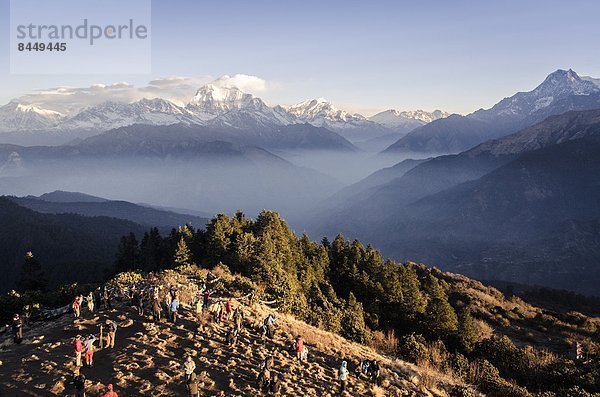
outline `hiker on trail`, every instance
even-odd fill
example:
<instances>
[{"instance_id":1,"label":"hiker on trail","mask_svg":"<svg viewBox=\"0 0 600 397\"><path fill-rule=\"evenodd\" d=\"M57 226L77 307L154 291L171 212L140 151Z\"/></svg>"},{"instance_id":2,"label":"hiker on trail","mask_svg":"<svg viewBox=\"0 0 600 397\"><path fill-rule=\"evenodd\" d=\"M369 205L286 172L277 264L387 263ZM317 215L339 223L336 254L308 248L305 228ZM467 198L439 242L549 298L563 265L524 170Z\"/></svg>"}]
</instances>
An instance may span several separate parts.
<instances>
[{"instance_id":1,"label":"hiker on trail","mask_svg":"<svg viewBox=\"0 0 600 397\"><path fill-rule=\"evenodd\" d=\"M161 308L159 299L156 296L153 300L152 311L152 315L155 323L156 323L160 322L161 318Z\"/></svg>"},{"instance_id":2,"label":"hiker on trail","mask_svg":"<svg viewBox=\"0 0 600 397\"><path fill-rule=\"evenodd\" d=\"M238 332L234 327L227 332L226 339L226 344L229 346L233 347L236 345L238 337Z\"/></svg>"},{"instance_id":3,"label":"hiker on trail","mask_svg":"<svg viewBox=\"0 0 600 397\"><path fill-rule=\"evenodd\" d=\"M348 379L349 372L347 368L347 363L346 361L342 361L340 368L338 372L338 379L340 382L340 387L339 394L340 396L344 395L345 392L347 387Z\"/></svg>"},{"instance_id":4,"label":"hiker on trail","mask_svg":"<svg viewBox=\"0 0 600 397\"><path fill-rule=\"evenodd\" d=\"M191 374L193 374L196 368L196 365L194 361L191 356L187 356L183 364L186 381L190 379Z\"/></svg>"},{"instance_id":5,"label":"hiker on trail","mask_svg":"<svg viewBox=\"0 0 600 397\"><path fill-rule=\"evenodd\" d=\"M225 308L226 318L229 322L231 320L232 310L232 308L231 299L228 299L225 304Z\"/></svg>"},{"instance_id":6,"label":"hiker on trail","mask_svg":"<svg viewBox=\"0 0 600 397\"><path fill-rule=\"evenodd\" d=\"M90 313L93 313L94 311L94 296L93 292L90 292L86 299L87 306Z\"/></svg>"},{"instance_id":7,"label":"hiker on trail","mask_svg":"<svg viewBox=\"0 0 600 397\"><path fill-rule=\"evenodd\" d=\"M107 286L104 286L103 297L104 305L105 309L110 310L112 310L111 299L110 293Z\"/></svg>"},{"instance_id":8,"label":"hiker on trail","mask_svg":"<svg viewBox=\"0 0 600 397\"><path fill-rule=\"evenodd\" d=\"M86 397L86 384L85 386L86 379L84 375L80 373L79 369L76 369L74 372L72 384L74 385L75 389L75 396L78 397Z\"/></svg>"},{"instance_id":9,"label":"hiker on trail","mask_svg":"<svg viewBox=\"0 0 600 397\"><path fill-rule=\"evenodd\" d=\"M281 382L277 374L274 374L270 382L269 388L269 392L273 395L275 396L279 396L282 388Z\"/></svg>"},{"instance_id":10,"label":"hiker on trail","mask_svg":"<svg viewBox=\"0 0 600 397\"><path fill-rule=\"evenodd\" d=\"M73 301L72 304L72 308L75 320L76 318L77 320L80 316L80 305L79 296L76 296Z\"/></svg>"},{"instance_id":11,"label":"hiker on trail","mask_svg":"<svg viewBox=\"0 0 600 397\"><path fill-rule=\"evenodd\" d=\"M107 336L107 347L114 348L116 334L117 326L116 322L113 321L109 319L107 319L105 323L106 324Z\"/></svg>"},{"instance_id":12,"label":"hiker on trail","mask_svg":"<svg viewBox=\"0 0 600 397\"><path fill-rule=\"evenodd\" d=\"M304 341L301 336L302 335L298 335L294 343L294 348L296 353L296 357L298 361L302 362L303 360L304 342Z\"/></svg>"},{"instance_id":13,"label":"hiker on trail","mask_svg":"<svg viewBox=\"0 0 600 397\"><path fill-rule=\"evenodd\" d=\"M265 337L272 338L274 334L274 325L276 321L276 318L271 314L269 314L267 318L264 320L263 327L263 338Z\"/></svg>"},{"instance_id":14,"label":"hiker on trail","mask_svg":"<svg viewBox=\"0 0 600 397\"><path fill-rule=\"evenodd\" d=\"M20 344L22 342L23 338L23 322L21 318L18 313L14 315L13 320L12 328L14 336L14 341L16 344Z\"/></svg>"},{"instance_id":15,"label":"hiker on trail","mask_svg":"<svg viewBox=\"0 0 600 397\"><path fill-rule=\"evenodd\" d=\"M261 390L266 391L268 388L270 384L271 378L270 370L269 368L265 366L259 374L257 379L258 385L258 389Z\"/></svg>"},{"instance_id":16,"label":"hiker on trail","mask_svg":"<svg viewBox=\"0 0 600 397\"><path fill-rule=\"evenodd\" d=\"M186 388L188 392L188 396L191 397L200 397L198 385L197 375L193 372L188 378L186 382Z\"/></svg>"},{"instance_id":17,"label":"hiker on trail","mask_svg":"<svg viewBox=\"0 0 600 397\"><path fill-rule=\"evenodd\" d=\"M114 385L110 384L108 386L107 384L107 389L105 393L100 396L102 397L118 397L118 394L113 390L113 386Z\"/></svg>"},{"instance_id":18,"label":"hiker on trail","mask_svg":"<svg viewBox=\"0 0 600 397\"><path fill-rule=\"evenodd\" d=\"M84 342L85 354L85 362L87 367L92 367L93 365L93 357L95 349L94 343L96 340L95 336L91 333L86 339Z\"/></svg>"},{"instance_id":19,"label":"hiker on trail","mask_svg":"<svg viewBox=\"0 0 600 397\"><path fill-rule=\"evenodd\" d=\"M83 349L83 344L81 335L77 335L73 341L73 343L72 341L75 357L75 363L76 367L81 367L81 360Z\"/></svg>"},{"instance_id":20,"label":"hiker on trail","mask_svg":"<svg viewBox=\"0 0 600 397\"><path fill-rule=\"evenodd\" d=\"M177 318L177 313L180 305L179 301L176 296L175 296L171 302L170 307L170 314L171 320L175 325Z\"/></svg>"}]
</instances>

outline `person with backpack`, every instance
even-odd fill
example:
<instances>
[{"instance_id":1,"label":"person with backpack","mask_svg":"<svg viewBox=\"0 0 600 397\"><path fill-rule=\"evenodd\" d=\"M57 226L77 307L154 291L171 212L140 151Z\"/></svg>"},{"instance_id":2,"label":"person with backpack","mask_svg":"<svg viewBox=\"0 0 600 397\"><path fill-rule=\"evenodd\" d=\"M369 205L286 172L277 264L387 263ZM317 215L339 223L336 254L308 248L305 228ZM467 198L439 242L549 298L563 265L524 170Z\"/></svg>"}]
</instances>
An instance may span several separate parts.
<instances>
[{"instance_id":1,"label":"person with backpack","mask_svg":"<svg viewBox=\"0 0 600 397\"><path fill-rule=\"evenodd\" d=\"M112 321L108 318L105 323L106 323L107 337L107 347L114 348L117 326L116 322Z\"/></svg>"},{"instance_id":2,"label":"person with backpack","mask_svg":"<svg viewBox=\"0 0 600 397\"><path fill-rule=\"evenodd\" d=\"M73 340L72 344L74 353L75 355L75 363L76 367L81 367L82 363L81 359L83 350L83 344L81 335L77 335Z\"/></svg>"},{"instance_id":3,"label":"person with backpack","mask_svg":"<svg viewBox=\"0 0 600 397\"><path fill-rule=\"evenodd\" d=\"M94 341L95 343L96 339L94 335L90 334L86 339L84 342L85 354L85 362L87 367L92 367L93 365L93 358L95 350Z\"/></svg>"},{"instance_id":4,"label":"person with backpack","mask_svg":"<svg viewBox=\"0 0 600 397\"><path fill-rule=\"evenodd\" d=\"M13 319L12 328L14 336L14 341L16 344L20 344L22 342L23 338L23 322L19 314L18 313L14 315Z\"/></svg>"},{"instance_id":5,"label":"person with backpack","mask_svg":"<svg viewBox=\"0 0 600 397\"><path fill-rule=\"evenodd\" d=\"M188 397L198 397L200 396L199 392L198 381L196 373L192 372L191 374L186 381L186 388L188 392Z\"/></svg>"},{"instance_id":6,"label":"person with backpack","mask_svg":"<svg viewBox=\"0 0 600 397\"><path fill-rule=\"evenodd\" d=\"M172 323L175 324L177 319L177 314L180 304L178 299L176 295L172 300L170 304L170 315Z\"/></svg>"},{"instance_id":7,"label":"person with backpack","mask_svg":"<svg viewBox=\"0 0 600 397\"><path fill-rule=\"evenodd\" d=\"M349 371L348 372L347 365L347 361L343 360L339 369L338 374L338 379L340 382L339 396L343 396L345 393L347 388Z\"/></svg>"},{"instance_id":8,"label":"person with backpack","mask_svg":"<svg viewBox=\"0 0 600 397\"><path fill-rule=\"evenodd\" d=\"M75 389L75 397L86 397L86 379L84 375L80 373L79 369L75 369L72 384L74 385Z\"/></svg>"},{"instance_id":9,"label":"person with backpack","mask_svg":"<svg viewBox=\"0 0 600 397\"><path fill-rule=\"evenodd\" d=\"M113 386L112 384L108 384L105 393L100 396L103 397L118 397L118 394L114 391Z\"/></svg>"}]
</instances>

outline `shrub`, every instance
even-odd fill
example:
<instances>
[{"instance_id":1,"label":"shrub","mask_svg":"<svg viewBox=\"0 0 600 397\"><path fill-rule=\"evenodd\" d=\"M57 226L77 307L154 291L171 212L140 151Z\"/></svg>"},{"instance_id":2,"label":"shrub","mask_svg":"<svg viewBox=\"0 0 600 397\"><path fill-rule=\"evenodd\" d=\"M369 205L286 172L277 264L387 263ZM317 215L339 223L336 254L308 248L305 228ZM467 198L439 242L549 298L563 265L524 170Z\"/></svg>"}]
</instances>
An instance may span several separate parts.
<instances>
[{"instance_id":1,"label":"shrub","mask_svg":"<svg viewBox=\"0 0 600 397\"><path fill-rule=\"evenodd\" d=\"M410 362L415 363L426 359L428 355L428 351L426 346L426 342L423 336L419 334L412 333L403 337L400 342L400 354L403 359Z\"/></svg>"}]
</instances>

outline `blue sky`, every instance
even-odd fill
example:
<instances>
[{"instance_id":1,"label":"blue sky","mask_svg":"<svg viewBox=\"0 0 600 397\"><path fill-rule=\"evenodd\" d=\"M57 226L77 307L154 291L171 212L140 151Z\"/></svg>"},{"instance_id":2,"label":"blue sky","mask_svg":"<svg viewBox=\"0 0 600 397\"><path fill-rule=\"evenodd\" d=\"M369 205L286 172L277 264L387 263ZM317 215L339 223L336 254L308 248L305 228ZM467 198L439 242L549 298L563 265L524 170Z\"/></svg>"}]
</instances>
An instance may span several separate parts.
<instances>
[{"instance_id":1,"label":"blue sky","mask_svg":"<svg viewBox=\"0 0 600 397\"><path fill-rule=\"evenodd\" d=\"M36 89L60 86L86 87L96 83L128 82L141 87L153 79L174 76L189 76L204 79L239 73L257 76L267 82L266 89L259 94L270 104L281 103L288 104L315 97L324 97L341 107L368 115L387 108L432 110L438 108L453 112L468 113L480 107L488 107L504 97L535 87L549 73L559 68L571 68L583 75L600 76L600 48L598 44L600 5L598 1L352 1L286 1L248 0L240 1L156 0L152 2L152 73L136 75L10 75L9 70L9 0L0 0L0 80L0 104Z\"/></svg>"}]
</instances>

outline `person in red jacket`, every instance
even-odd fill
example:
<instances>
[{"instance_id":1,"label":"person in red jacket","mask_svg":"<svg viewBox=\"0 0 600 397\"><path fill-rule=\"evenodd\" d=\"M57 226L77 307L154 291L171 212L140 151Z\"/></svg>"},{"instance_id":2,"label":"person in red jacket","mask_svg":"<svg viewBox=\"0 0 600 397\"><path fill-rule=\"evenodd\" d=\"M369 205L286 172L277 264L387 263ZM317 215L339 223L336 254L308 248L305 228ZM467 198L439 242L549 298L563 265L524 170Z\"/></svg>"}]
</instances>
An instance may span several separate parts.
<instances>
[{"instance_id":1,"label":"person in red jacket","mask_svg":"<svg viewBox=\"0 0 600 397\"><path fill-rule=\"evenodd\" d=\"M229 299L226 301L225 308L226 318L228 321L231 320L232 308L231 299Z\"/></svg>"},{"instance_id":2,"label":"person in red jacket","mask_svg":"<svg viewBox=\"0 0 600 397\"><path fill-rule=\"evenodd\" d=\"M83 343L80 335L77 335L73 342L73 346L75 355L76 365L77 367L81 367L81 361L83 349Z\"/></svg>"},{"instance_id":3,"label":"person in red jacket","mask_svg":"<svg viewBox=\"0 0 600 397\"><path fill-rule=\"evenodd\" d=\"M302 355L304 348L304 342L301 336L299 335L298 335L295 341L294 346L296 352L297 358L300 361L302 361L303 355Z\"/></svg>"},{"instance_id":4,"label":"person in red jacket","mask_svg":"<svg viewBox=\"0 0 600 397\"><path fill-rule=\"evenodd\" d=\"M113 386L114 385L110 384L107 386L107 390L104 394L103 393L101 397L118 397L118 395L117 393L113 391Z\"/></svg>"}]
</instances>

